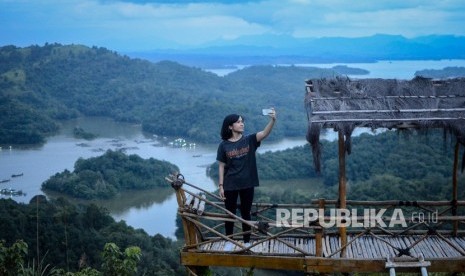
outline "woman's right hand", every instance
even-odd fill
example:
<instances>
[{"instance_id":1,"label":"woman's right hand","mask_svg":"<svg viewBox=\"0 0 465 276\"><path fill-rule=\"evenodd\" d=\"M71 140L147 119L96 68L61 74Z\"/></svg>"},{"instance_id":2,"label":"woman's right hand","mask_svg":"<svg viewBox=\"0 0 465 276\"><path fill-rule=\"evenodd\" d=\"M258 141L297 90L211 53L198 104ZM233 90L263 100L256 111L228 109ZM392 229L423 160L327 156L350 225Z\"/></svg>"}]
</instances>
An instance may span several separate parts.
<instances>
[{"instance_id":1,"label":"woman's right hand","mask_svg":"<svg viewBox=\"0 0 465 276\"><path fill-rule=\"evenodd\" d=\"M223 185L220 185L219 188L219 194L220 198L224 201L225 200L224 191Z\"/></svg>"}]
</instances>

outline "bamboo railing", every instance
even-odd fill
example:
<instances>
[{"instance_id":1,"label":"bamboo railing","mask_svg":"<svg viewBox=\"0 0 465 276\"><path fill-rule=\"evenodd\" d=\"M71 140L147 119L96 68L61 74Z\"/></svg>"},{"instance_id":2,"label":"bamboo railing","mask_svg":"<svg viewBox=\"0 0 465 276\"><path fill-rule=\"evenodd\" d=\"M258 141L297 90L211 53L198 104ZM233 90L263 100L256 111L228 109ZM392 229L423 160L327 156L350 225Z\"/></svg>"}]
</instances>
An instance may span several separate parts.
<instances>
[{"instance_id":1,"label":"bamboo railing","mask_svg":"<svg viewBox=\"0 0 465 276\"><path fill-rule=\"evenodd\" d=\"M235 266L327 272L344 271L358 271L351 266L359 266L360 272L383 271L384 259L403 258L413 258L423 255L429 261L436 258L432 263L433 271L465 271L465 201L402 201L398 200L376 201L346 200L343 209L340 200L315 199L306 204L287 204L253 203L252 214L253 220L247 221L225 209L224 204L219 196L187 182L181 174L174 174L165 178L175 190L178 206L178 214L181 218L186 243L181 250L181 260L191 275L195 275L199 267L191 264L198 264L202 266ZM278 210L303 210L298 214L303 214L307 210L318 213L318 217L304 221L301 216L278 219ZM251 244L244 244L241 240L243 233L240 225L244 223L250 226ZM236 221L236 232L232 235L224 235L224 221ZM348 210L352 212L350 217L336 210ZM232 250L224 247L228 242L233 245ZM358 225L348 225L349 220L358 222ZM398 224L390 225L393 220ZM434 250L441 251L442 256ZM357 256L355 249L360 250ZM306 265L301 267L303 261Z\"/></svg>"}]
</instances>

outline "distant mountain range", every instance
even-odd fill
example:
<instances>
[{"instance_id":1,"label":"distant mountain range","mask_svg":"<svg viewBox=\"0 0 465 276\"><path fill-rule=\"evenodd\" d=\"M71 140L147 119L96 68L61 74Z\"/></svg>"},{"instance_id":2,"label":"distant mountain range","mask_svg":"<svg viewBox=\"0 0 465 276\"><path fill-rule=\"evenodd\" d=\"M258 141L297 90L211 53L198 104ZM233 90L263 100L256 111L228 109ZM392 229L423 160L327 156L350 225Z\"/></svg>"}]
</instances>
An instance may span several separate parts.
<instances>
[{"instance_id":1,"label":"distant mountain range","mask_svg":"<svg viewBox=\"0 0 465 276\"><path fill-rule=\"evenodd\" d=\"M171 60L185 65L206 68L223 68L239 64L246 65L281 64L349 62L374 62L378 60L428 60L451 59L465 59L465 36L441 35L434 35L412 38L408 38L398 35L389 35L379 34L374 36L355 38L334 37L312 38L294 38L290 36L271 35L242 37L228 42L221 41L201 47L184 50L171 49L157 50L142 52L134 52L122 53L132 57L142 58L152 61Z\"/></svg>"}]
</instances>

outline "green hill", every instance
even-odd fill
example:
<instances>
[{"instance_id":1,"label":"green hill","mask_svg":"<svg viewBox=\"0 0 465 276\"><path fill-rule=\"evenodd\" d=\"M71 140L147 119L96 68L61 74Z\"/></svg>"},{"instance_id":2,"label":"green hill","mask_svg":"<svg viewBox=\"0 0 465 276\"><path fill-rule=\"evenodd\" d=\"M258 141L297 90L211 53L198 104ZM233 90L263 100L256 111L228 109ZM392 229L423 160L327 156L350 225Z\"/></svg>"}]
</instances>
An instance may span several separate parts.
<instances>
[{"instance_id":1,"label":"green hill","mask_svg":"<svg viewBox=\"0 0 465 276\"><path fill-rule=\"evenodd\" d=\"M75 163L73 172L66 170L60 173L57 173L42 184L42 189L52 191L63 193L73 197L86 199L103 198L111 198L122 192L129 190L140 190L158 188L167 188L166 182L163 176L179 170L177 166L165 161L156 160L155 158L144 159L137 155L127 155L122 152L109 150L101 156L85 159L80 158Z\"/></svg>"},{"instance_id":2,"label":"green hill","mask_svg":"<svg viewBox=\"0 0 465 276\"><path fill-rule=\"evenodd\" d=\"M102 250L105 244L111 242L122 248L136 246L141 249L142 255L137 265L138 273L133 275L183 275L184 269L179 263L178 251L179 244L158 234L153 236L148 235L145 231L128 226L125 221L116 222L105 209L94 204L82 205L75 205L63 198L48 201L45 196L37 195L27 204L18 203L11 199L0 199L0 264L9 266L1 266L0 275L75 275L67 273L82 270L87 267L101 269L104 261ZM22 265L26 268L36 268L37 272L29 274L20 274L12 268L12 260L19 257L4 249L21 240L28 244L30 249L20 253L25 255L25 261ZM63 273L41 273L40 269L46 270L63 269ZM9 269L7 274L2 273L5 268ZM37 262L40 257L40 266L39 268ZM82 273L81 275L96 275ZM100 274L104 275L115 275L113 274ZM117 263L113 259L113 264Z\"/></svg>"},{"instance_id":3,"label":"green hill","mask_svg":"<svg viewBox=\"0 0 465 276\"><path fill-rule=\"evenodd\" d=\"M139 59L133 59L103 48L74 45L47 44L43 46L32 46L24 48L5 46L0 48L0 108L6 116L0 117L0 144L33 144L43 142L45 137L58 131L57 121L82 116L104 116L113 118L118 121L141 123L144 131L165 136L180 136L201 142L215 142L219 140L219 130L223 117L229 113L239 113L249 118L247 128L249 132L261 130L267 120L260 116L260 110L265 107L273 106L277 108L280 121L287 122L277 126L273 136L274 140L286 136L301 136L305 134L306 120L303 105L303 81L308 78L335 76L335 72L328 69L314 69L295 67L256 66L247 68L223 77L194 68L167 61L155 63Z\"/></svg>"}]
</instances>

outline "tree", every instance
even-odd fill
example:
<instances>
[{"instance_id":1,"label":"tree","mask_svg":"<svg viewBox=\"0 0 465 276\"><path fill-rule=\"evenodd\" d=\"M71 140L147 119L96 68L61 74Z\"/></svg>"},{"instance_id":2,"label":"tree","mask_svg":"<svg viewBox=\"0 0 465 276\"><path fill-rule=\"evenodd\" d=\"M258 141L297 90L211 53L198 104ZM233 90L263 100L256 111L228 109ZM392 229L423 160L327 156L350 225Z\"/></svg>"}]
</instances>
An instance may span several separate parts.
<instances>
[{"instance_id":1,"label":"tree","mask_svg":"<svg viewBox=\"0 0 465 276\"><path fill-rule=\"evenodd\" d=\"M111 276L114 275L125 276L129 276L134 275L137 271L137 264L140 259L141 255L141 251L139 247L132 246L125 249L124 253L120 251L119 247L113 243L107 243L104 248L103 256L104 260L102 266L104 276L105 275Z\"/></svg>"},{"instance_id":2,"label":"tree","mask_svg":"<svg viewBox=\"0 0 465 276\"><path fill-rule=\"evenodd\" d=\"M10 275L14 276L18 274L17 273L23 266L24 262L23 258L27 255L28 249L27 245L23 240L19 240L9 247L4 246L4 241L0 241L0 275Z\"/></svg>"}]
</instances>

